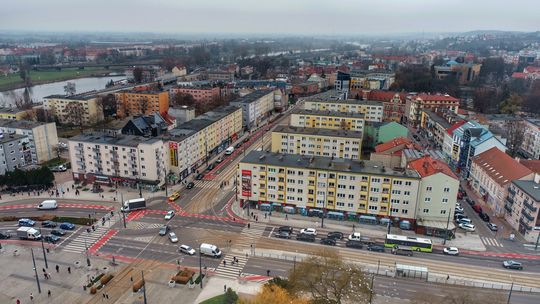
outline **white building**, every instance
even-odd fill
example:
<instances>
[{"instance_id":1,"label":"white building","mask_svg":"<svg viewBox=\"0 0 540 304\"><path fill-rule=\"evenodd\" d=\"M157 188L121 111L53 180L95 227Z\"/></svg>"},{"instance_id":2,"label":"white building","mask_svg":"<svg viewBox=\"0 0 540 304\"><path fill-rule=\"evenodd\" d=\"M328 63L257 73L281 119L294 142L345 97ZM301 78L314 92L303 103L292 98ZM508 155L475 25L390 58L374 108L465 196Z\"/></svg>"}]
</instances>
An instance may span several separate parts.
<instances>
[{"instance_id":1,"label":"white building","mask_svg":"<svg viewBox=\"0 0 540 304\"><path fill-rule=\"evenodd\" d=\"M259 90L239 98L230 102L230 105L237 106L242 108L243 116L243 126L249 129L253 128L258 127L260 123L264 121L271 113L274 109L274 90Z\"/></svg>"},{"instance_id":2,"label":"white building","mask_svg":"<svg viewBox=\"0 0 540 304\"><path fill-rule=\"evenodd\" d=\"M312 100L309 98L304 99L304 109L322 111L337 111L347 113L360 113L364 114L365 121L374 122L382 122L383 118L383 111L384 107L382 102L376 101L348 99L350 100Z\"/></svg>"},{"instance_id":3,"label":"white building","mask_svg":"<svg viewBox=\"0 0 540 304\"><path fill-rule=\"evenodd\" d=\"M30 156L25 156L26 164L40 164L57 157L56 148L58 145L58 139L56 125L54 122L46 123L22 120L12 120L0 119L0 133L7 134L15 134L26 135L28 138L28 145Z\"/></svg>"}]
</instances>

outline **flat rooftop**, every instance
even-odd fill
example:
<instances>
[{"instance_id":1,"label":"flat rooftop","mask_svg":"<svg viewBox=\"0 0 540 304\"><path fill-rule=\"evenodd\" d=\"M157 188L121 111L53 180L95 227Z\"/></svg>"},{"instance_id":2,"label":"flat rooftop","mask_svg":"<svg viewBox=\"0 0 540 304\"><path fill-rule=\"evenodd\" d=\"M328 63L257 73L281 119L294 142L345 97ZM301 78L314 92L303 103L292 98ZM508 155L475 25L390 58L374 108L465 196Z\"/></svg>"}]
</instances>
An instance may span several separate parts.
<instances>
[{"instance_id":1,"label":"flat rooftop","mask_svg":"<svg viewBox=\"0 0 540 304\"><path fill-rule=\"evenodd\" d=\"M99 132L93 132L91 133L81 134L73 137L68 140L70 141L81 142L97 144L106 144L122 146L131 147L137 147L140 143L144 143L151 144L161 140L160 138L149 138L140 136L126 135L120 135L112 136Z\"/></svg>"},{"instance_id":2,"label":"flat rooftop","mask_svg":"<svg viewBox=\"0 0 540 304\"><path fill-rule=\"evenodd\" d=\"M273 133L287 133L309 135L326 136L331 137L354 138L358 138L362 139L363 134L361 131L343 130L335 130L316 128L308 128L289 126L283 125L279 125L274 128Z\"/></svg>"},{"instance_id":3,"label":"flat rooftop","mask_svg":"<svg viewBox=\"0 0 540 304\"><path fill-rule=\"evenodd\" d=\"M319 116L340 117L360 118L362 119L366 116L362 113L343 112L335 111L331 111L325 110L327 111L316 110L302 109L298 109L293 111L291 114L294 115L302 115Z\"/></svg>"},{"instance_id":4,"label":"flat rooftop","mask_svg":"<svg viewBox=\"0 0 540 304\"><path fill-rule=\"evenodd\" d=\"M340 104L361 105L365 105L378 106L383 107L383 103L379 101L369 100L359 100L355 99L339 100L329 99L331 100L319 100L321 99L313 100L309 97L305 99L305 103L313 102L322 103Z\"/></svg>"},{"instance_id":5,"label":"flat rooftop","mask_svg":"<svg viewBox=\"0 0 540 304\"><path fill-rule=\"evenodd\" d=\"M269 89L267 90L258 90L244 96L231 101L231 103L245 103L249 104L266 95L273 92L273 90Z\"/></svg>"},{"instance_id":6,"label":"flat rooftop","mask_svg":"<svg viewBox=\"0 0 540 304\"><path fill-rule=\"evenodd\" d=\"M0 119L0 127L12 128L19 129L33 129L33 128L47 124L48 123L34 121L24 120L16 120L4 119Z\"/></svg>"},{"instance_id":7,"label":"flat rooftop","mask_svg":"<svg viewBox=\"0 0 540 304\"><path fill-rule=\"evenodd\" d=\"M18 140L22 138L28 137L26 135L18 134L1 134L0 132L0 143L5 143Z\"/></svg>"}]
</instances>

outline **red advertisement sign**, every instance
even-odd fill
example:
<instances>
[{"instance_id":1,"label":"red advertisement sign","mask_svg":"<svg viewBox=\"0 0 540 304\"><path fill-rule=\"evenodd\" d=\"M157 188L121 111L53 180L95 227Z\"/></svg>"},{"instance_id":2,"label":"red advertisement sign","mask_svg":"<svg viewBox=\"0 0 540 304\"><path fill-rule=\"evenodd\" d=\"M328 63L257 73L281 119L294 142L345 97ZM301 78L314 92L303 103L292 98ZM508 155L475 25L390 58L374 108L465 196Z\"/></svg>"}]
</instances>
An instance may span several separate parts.
<instances>
[{"instance_id":1,"label":"red advertisement sign","mask_svg":"<svg viewBox=\"0 0 540 304\"><path fill-rule=\"evenodd\" d=\"M241 180L242 186L242 195L248 197L252 196L251 195L251 181L252 175L250 170L242 170Z\"/></svg>"}]
</instances>

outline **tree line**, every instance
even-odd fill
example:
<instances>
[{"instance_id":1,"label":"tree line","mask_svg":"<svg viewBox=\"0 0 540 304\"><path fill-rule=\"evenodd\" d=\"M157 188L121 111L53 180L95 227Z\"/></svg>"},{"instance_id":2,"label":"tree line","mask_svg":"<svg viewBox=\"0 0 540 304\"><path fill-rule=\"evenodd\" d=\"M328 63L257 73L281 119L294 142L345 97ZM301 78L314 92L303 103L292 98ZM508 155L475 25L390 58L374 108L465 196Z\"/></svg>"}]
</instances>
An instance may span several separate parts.
<instances>
[{"instance_id":1,"label":"tree line","mask_svg":"<svg viewBox=\"0 0 540 304\"><path fill-rule=\"evenodd\" d=\"M30 186L45 186L47 187L52 185L54 181L54 175L52 171L47 167L43 167L35 169L27 170L16 169L12 171L8 172L4 175L0 176L0 185L3 186L13 187Z\"/></svg>"}]
</instances>

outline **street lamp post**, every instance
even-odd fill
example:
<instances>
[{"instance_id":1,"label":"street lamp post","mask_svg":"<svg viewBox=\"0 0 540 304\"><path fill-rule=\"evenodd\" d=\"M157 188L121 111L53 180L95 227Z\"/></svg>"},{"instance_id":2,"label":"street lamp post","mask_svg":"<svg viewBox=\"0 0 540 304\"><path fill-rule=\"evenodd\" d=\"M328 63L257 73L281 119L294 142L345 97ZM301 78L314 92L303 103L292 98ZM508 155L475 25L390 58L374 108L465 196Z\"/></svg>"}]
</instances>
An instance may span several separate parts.
<instances>
[{"instance_id":1,"label":"street lamp post","mask_svg":"<svg viewBox=\"0 0 540 304\"><path fill-rule=\"evenodd\" d=\"M540 238L540 232L539 230L538 235L535 246L535 250L536 252L539 246Z\"/></svg>"},{"instance_id":2,"label":"street lamp post","mask_svg":"<svg viewBox=\"0 0 540 304\"><path fill-rule=\"evenodd\" d=\"M85 246L86 256L87 266L90 267L91 265L89 257L87 243L87 242L85 237Z\"/></svg>"},{"instance_id":3,"label":"street lamp post","mask_svg":"<svg viewBox=\"0 0 540 304\"><path fill-rule=\"evenodd\" d=\"M200 282L200 287L202 290L203 286L203 282L202 265L202 258L201 247L201 243L199 246L199 267L201 279Z\"/></svg>"},{"instance_id":4,"label":"street lamp post","mask_svg":"<svg viewBox=\"0 0 540 304\"><path fill-rule=\"evenodd\" d=\"M48 270L48 264L45 250L44 245L43 236L41 236L41 239L40 237L42 248L43 254L45 265L45 266Z\"/></svg>"},{"instance_id":5,"label":"street lamp post","mask_svg":"<svg viewBox=\"0 0 540 304\"><path fill-rule=\"evenodd\" d=\"M448 228L449 230L450 217L451 213L451 209L449 207L447 221L446 225L445 236L445 237L443 241L443 245L445 245L448 238L449 233Z\"/></svg>"},{"instance_id":6,"label":"street lamp post","mask_svg":"<svg viewBox=\"0 0 540 304\"><path fill-rule=\"evenodd\" d=\"M513 289L514 282L512 281L510 290L508 296L507 300L507 304L511 303L510 302Z\"/></svg>"},{"instance_id":7,"label":"street lamp post","mask_svg":"<svg viewBox=\"0 0 540 304\"><path fill-rule=\"evenodd\" d=\"M37 271L36 262L35 264L35 259L32 247L31 249L32 259L33 263L33 267L35 274L38 290L39 293L41 293L41 289L38 275Z\"/></svg>"},{"instance_id":8,"label":"street lamp post","mask_svg":"<svg viewBox=\"0 0 540 304\"><path fill-rule=\"evenodd\" d=\"M144 304L147 304L146 287L144 276L144 271L141 270L142 281L143 285L143 296Z\"/></svg>"}]
</instances>

